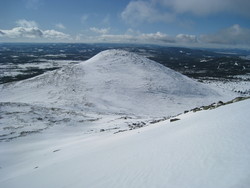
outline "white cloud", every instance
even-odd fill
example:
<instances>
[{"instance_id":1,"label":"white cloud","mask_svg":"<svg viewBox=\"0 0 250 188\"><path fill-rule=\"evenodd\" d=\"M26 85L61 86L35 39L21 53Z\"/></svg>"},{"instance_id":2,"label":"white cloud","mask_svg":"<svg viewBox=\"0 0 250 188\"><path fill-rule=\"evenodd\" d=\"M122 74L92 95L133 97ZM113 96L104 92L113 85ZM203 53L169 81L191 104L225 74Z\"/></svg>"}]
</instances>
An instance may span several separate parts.
<instances>
[{"instance_id":1,"label":"white cloud","mask_svg":"<svg viewBox=\"0 0 250 188\"><path fill-rule=\"evenodd\" d=\"M240 27L240 25L236 24L228 28L223 29L213 34L207 35L202 35L200 38L201 41L207 43L220 44L239 45L237 44L246 45L250 45L250 29Z\"/></svg>"},{"instance_id":2,"label":"white cloud","mask_svg":"<svg viewBox=\"0 0 250 188\"><path fill-rule=\"evenodd\" d=\"M184 43L197 43L198 41L196 36L194 35L182 34L178 34L176 37L177 42Z\"/></svg>"},{"instance_id":3,"label":"white cloud","mask_svg":"<svg viewBox=\"0 0 250 188\"><path fill-rule=\"evenodd\" d=\"M30 21L23 19L16 21L17 26L27 28L38 28L38 24L34 21Z\"/></svg>"},{"instance_id":4,"label":"white cloud","mask_svg":"<svg viewBox=\"0 0 250 188\"><path fill-rule=\"evenodd\" d=\"M61 23L57 23L59 24L55 24L55 27L59 29L66 29L66 27Z\"/></svg>"},{"instance_id":5,"label":"white cloud","mask_svg":"<svg viewBox=\"0 0 250 188\"><path fill-rule=\"evenodd\" d=\"M129 2L121 14L121 17L124 21L132 26L136 26L143 23L153 23L157 22L168 23L175 21L186 24L185 27L189 27L192 25L192 21L188 21L189 23L185 23L185 17L178 16L183 14L190 13L197 16L207 16L214 15L218 13L226 13L242 15L250 18L250 1L248 0L187 0L134 0Z\"/></svg>"},{"instance_id":6,"label":"white cloud","mask_svg":"<svg viewBox=\"0 0 250 188\"><path fill-rule=\"evenodd\" d=\"M107 42L126 43L134 43L163 44L175 44L180 42L184 42L184 38L182 41L181 40L179 35L179 39L176 39L178 38L174 36L170 36L164 33L159 32L151 33L144 33L136 32L130 29L129 30L129 31L124 34L102 34L95 36L89 36L81 34L77 35L77 41L90 42ZM185 42L188 43L187 39ZM192 38L191 35L190 38ZM186 37L188 36L187 34Z\"/></svg>"},{"instance_id":7,"label":"white cloud","mask_svg":"<svg viewBox=\"0 0 250 188\"><path fill-rule=\"evenodd\" d=\"M97 39L98 42L109 42L124 43L124 42L127 43L133 43L138 41L138 38L134 37L136 36L125 34L118 35L104 34L106 35L102 35L94 38Z\"/></svg>"},{"instance_id":8,"label":"white cloud","mask_svg":"<svg viewBox=\"0 0 250 188\"><path fill-rule=\"evenodd\" d=\"M82 42L104 42L127 43L134 43L151 44L168 45L170 44L174 46L179 46L179 45L183 46L204 47L242 47L250 45L250 29L243 28L236 24L230 27L209 35L203 35L199 36L187 34L179 34L175 35L175 36L160 32L150 33L142 33L138 31L134 31L134 30L130 28L123 34L103 34L99 33L99 35L92 35L92 36L81 34L77 35L77 41Z\"/></svg>"},{"instance_id":9,"label":"white cloud","mask_svg":"<svg viewBox=\"0 0 250 188\"><path fill-rule=\"evenodd\" d=\"M75 41L80 42L83 40L83 36L85 35L81 34L77 34L75 37Z\"/></svg>"},{"instance_id":10,"label":"white cloud","mask_svg":"<svg viewBox=\"0 0 250 188\"><path fill-rule=\"evenodd\" d=\"M155 42L171 43L175 43L175 41L174 37L172 37L166 34L159 32L155 32L157 33L142 34L138 37L143 41L148 42L148 41L156 43Z\"/></svg>"},{"instance_id":11,"label":"white cloud","mask_svg":"<svg viewBox=\"0 0 250 188\"><path fill-rule=\"evenodd\" d=\"M69 35L62 32L61 32L54 30L46 30L44 31L43 32L43 36L44 38L55 39L69 39L70 37Z\"/></svg>"},{"instance_id":12,"label":"white cloud","mask_svg":"<svg viewBox=\"0 0 250 188\"><path fill-rule=\"evenodd\" d=\"M100 28L92 27L91 26L90 31L100 34L107 34L109 32L110 28Z\"/></svg>"},{"instance_id":13,"label":"white cloud","mask_svg":"<svg viewBox=\"0 0 250 188\"><path fill-rule=\"evenodd\" d=\"M198 37L194 35L184 34L180 34L173 36L161 32L149 33L142 33L139 31L130 28L123 34L113 34L109 33L111 28L102 28L92 27L85 31L85 34L78 34L73 41L71 36L63 32L55 30L44 30L40 29L35 21L30 21L22 19L16 22L17 26L11 29L7 30L0 29L0 36L2 40L6 40L11 39L19 41L68 41L89 42L104 42L137 43L165 44L182 45L198 45L203 46L210 45L245 46L250 46L250 29L241 27L240 25L236 24L228 28L226 28L212 34L203 34ZM90 31L96 35L89 35Z\"/></svg>"},{"instance_id":14,"label":"white cloud","mask_svg":"<svg viewBox=\"0 0 250 188\"><path fill-rule=\"evenodd\" d=\"M17 27L15 28L14 28L10 30L0 30L0 33L1 31L3 37L12 38L33 38L42 37L43 34L41 30L37 28L27 28L21 27Z\"/></svg>"},{"instance_id":15,"label":"white cloud","mask_svg":"<svg viewBox=\"0 0 250 188\"><path fill-rule=\"evenodd\" d=\"M162 12L156 9L152 3L144 1L138 0L140 1L132 1L129 3L121 14L122 19L128 23L132 25L134 25L145 22L170 22L174 20L175 18L175 16L174 15L167 12Z\"/></svg>"},{"instance_id":16,"label":"white cloud","mask_svg":"<svg viewBox=\"0 0 250 188\"><path fill-rule=\"evenodd\" d=\"M15 23L17 23L17 27L15 27L9 30L1 30L0 28L0 36L2 37L16 39L54 39L52 40L61 39L70 39L70 36L67 34L54 30L43 30L39 28L37 23L33 21L21 20L19 20Z\"/></svg>"},{"instance_id":17,"label":"white cloud","mask_svg":"<svg viewBox=\"0 0 250 188\"><path fill-rule=\"evenodd\" d=\"M179 13L188 13L186 12L192 13L198 15L207 15L216 13L221 12L233 12L239 14L244 14L250 16L250 10L249 12L250 6L250 1L248 0L197 0L151 0L152 2L161 4L162 5L168 8L171 8L174 12Z\"/></svg>"}]
</instances>

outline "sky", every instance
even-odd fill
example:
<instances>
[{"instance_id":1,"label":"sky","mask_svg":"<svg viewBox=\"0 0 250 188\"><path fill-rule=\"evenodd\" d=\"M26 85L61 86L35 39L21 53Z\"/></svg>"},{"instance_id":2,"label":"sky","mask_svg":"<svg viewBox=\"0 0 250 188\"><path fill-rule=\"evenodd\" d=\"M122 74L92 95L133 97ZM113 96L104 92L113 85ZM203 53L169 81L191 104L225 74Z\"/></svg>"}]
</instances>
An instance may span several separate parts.
<instances>
[{"instance_id":1,"label":"sky","mask_svg":"<svg viewBox=\"0 0 250 188\"><path fill-rule=\"evenodd\" d=\"M0 0L0 42L62 42L85 43L131 43L154 44L173 46L188 46L219 47L250 48L250 0L137 0Z\"/></svg>"}]
</instances>

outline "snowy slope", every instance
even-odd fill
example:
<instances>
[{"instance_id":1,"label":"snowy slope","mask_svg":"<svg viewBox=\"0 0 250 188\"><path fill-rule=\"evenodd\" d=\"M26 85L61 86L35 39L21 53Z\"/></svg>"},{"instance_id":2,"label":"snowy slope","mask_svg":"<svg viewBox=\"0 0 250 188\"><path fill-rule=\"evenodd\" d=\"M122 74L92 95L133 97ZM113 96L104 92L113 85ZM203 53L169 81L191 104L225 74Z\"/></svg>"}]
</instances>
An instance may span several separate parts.
<instances>
[{"instance_id":1,"label":"snowy slope","mask_svg":"<svg viewBox=\"0 0 250 188\"><path fill-rule=\"evenodd\" d=\"M0 187L5 188L27 187L46 188L57 188L61 187L68 188L88 187L95 188L102 187L136 188L141 187L150 188L154 187L187 188L248 188L250 184L250 138L249 113L250 99L240 102L220 107L216 109L179 115L180 120L175 122L164 121L157 124L139 129L111 135L101 133L95 136L72 135L71 137L61 137L52 133L40 135L40 140L37 136L26 137L17 141L1 143L0 158Z\"/></svg>"},{"instance_id":2,"label":"snowy slope","mask_svg":"<svg viewBox=\"0 0 250 188\"><path fill-rule=\"evenodd\" d=\"M129 52L118 50L108 50L100 53L87 61L83 62L78 65L73 65L65 67L59 70L53 71L31 79L1 86L0 91L0 102L18 102L35 104L44 106L57 107L78 110L86 112L106 114L126 114L140 116L167 116L179 113L185 110L221 100L227 100L232 97L230 93L228 96L218 90L213 89L208 86L194 81L174 71L144 57Z\"/></svg>"}]
</instances>

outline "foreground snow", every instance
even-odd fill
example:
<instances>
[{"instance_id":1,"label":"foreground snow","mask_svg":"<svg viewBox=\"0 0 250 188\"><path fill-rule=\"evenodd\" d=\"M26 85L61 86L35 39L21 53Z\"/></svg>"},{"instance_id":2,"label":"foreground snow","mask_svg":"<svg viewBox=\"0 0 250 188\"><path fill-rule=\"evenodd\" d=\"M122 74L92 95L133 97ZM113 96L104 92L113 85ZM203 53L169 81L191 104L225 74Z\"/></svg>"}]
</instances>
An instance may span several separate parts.
<instances>
[{"instance_id":1,"label":"foreground snow","mask_svg":"<svg viewBox=\"0 0 250 188\"><path fill-rule=\"evenodd\" d=\"M0 159L0 187L5 188L20 187L53 188L62 187L66 188L99 187L137 187L206 188L248 188L250 184L250 140L249 113L250 99L240 102L220 107L216 109L184 114L179 116L180 120L175 122L164 121L150 126L117 134L108 134L104 132L94 135L83 135L75 133L70 136L65 137L52 131L30 136L8 142L1 142Z\"/></svg>"}]
</instances>

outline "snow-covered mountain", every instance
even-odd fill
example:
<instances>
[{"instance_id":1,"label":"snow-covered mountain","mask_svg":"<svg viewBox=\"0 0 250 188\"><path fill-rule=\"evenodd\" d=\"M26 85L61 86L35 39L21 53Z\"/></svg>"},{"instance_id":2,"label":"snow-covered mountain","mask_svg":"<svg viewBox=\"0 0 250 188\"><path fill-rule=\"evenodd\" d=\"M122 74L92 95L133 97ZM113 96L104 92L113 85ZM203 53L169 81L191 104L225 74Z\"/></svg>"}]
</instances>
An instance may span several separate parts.
<instances>
[{"instance_id":1,"label":"snow-covered mountain","mask_svg":"<svg viewBox=\"0 0 250 188\"><path fill-rule=\"evenodd\" d=\"M100 53L88 60L77 65L68 66L61 69L43 74L34 78L12 84L6 84L0 87L0 102L17 102L69 109L80 110L86 112L106 114L123 114L141 116L170 116L201 105L208 104L221 100L226 100L232 96L227 96L221 91L213 89L206 85L196 82L185 76L146 58L133 53L120 50L108 50Z\"/></svg>"},{"instance_id":2,"label":"snow-covered mountain","mask_svg":"<svg viewBox=\"0 0 250 188\"><path fill-rule=\"evenodd\" d=\"M68 188L89 187L94 188L103 187L136 188L140 187L203 188L248 188L250 184L249 178L250 172L250 146L249 111L250 99L240 102L222 106L213 110L193 111L179 115L169 120L168 117L195 107L219 101L226 101L235 96L234 94L204 85L144 57L129 52L118 50L109 50L100 53L92 58L77 65L73 65L26 80L10 84L0 85L0 188L28 187L55 188L63 187ZM211 105L202 109L213 109L217 105Z\"/></svg>"}]
</instances>

